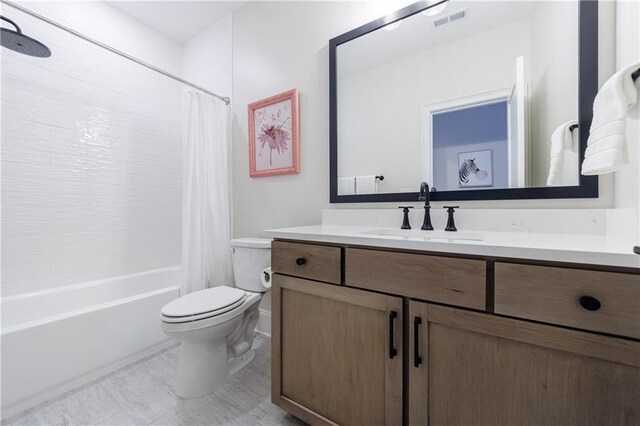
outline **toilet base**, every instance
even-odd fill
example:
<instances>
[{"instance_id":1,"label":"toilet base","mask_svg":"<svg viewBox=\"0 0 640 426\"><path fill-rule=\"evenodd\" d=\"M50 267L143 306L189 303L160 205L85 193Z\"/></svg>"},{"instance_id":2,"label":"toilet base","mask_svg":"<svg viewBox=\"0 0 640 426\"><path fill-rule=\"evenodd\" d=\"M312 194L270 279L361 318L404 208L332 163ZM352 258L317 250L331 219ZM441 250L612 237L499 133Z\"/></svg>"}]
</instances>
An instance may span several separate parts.
<instances>
[{"instance_id":1,"label":"toilet base","mask_svg":"<svg viewBox=\"0 0 640 426\"><path fill-rule=\"evenodd\" d=\"M233 375L252 362L255 357L255 350L252 349L237 358L227 359L227 347L226 342L188 342L182 342L178 370L178 378L176 386L176 395L183 399L199 397L210 393L225 383L229 376Z\"/></svg>"},{"instance_id":2,"label":"toilet base","mask_svg":"<svg viewBox=\"0 0 640 426\"><path fill-rule=\"evenodd\" d=\"M181 398L192 398L205 395L224 384L229 375L229 370L227 364L227 350L226 339L212 341L182 342L178 368L176 391L176 395Z\"/></svg>"},{"instance_id":3,"label":"toilet base","mask_svg":"<svg viewBox=\"0 0 640 426\"><path fill-rule=\"evenodd\" d=\"M229 376L233 375L246 366L252 362L255 357L255 351L256 350L252 349L244 354L236 358L230 359L228 362Z\"/></svg>"}]
</instances>

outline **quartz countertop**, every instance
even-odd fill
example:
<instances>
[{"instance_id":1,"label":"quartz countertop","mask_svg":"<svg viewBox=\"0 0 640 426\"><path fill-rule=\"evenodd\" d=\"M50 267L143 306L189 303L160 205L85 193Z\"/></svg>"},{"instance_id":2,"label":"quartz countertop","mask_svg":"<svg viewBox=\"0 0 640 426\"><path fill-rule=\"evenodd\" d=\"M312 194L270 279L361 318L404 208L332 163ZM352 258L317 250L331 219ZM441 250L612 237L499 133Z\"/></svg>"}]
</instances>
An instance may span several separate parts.
<instances>
[{"instance_id":1,"label":"quartz countertop","mask_svg":"<svg viewBox=\"0 0 640 426\"><path fill-rule=\"evenodd\" d=\"M402 231L398 229L368 226L330 225L320 225L275 229L264 231L267 236L281 239L354 245L471 255L586 264L622 267L640 268L640 255L634 254L633 247L637 242L633 239L603 235L538 233L524 232L503 232L463 231L447 233L440 231L422 231L418 230ZM391 233L400 235L380 235L385 233Z\"/></svg>"}]
</instances>

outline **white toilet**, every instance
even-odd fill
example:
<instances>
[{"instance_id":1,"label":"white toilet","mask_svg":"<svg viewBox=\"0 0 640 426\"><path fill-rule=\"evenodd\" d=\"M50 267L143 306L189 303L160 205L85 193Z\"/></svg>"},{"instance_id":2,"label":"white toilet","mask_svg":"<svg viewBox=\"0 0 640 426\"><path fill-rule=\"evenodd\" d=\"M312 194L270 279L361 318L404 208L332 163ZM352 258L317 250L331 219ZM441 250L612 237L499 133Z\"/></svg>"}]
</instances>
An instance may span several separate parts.
<instances>
[{"instance_id":1,"label":"white toilet","mask_svg":"<svg viewBox=\"0 0 640 426\"><path fill-rule=\"evenodd\" d=\"M176 395L187 398L205 395L223 384L229 376L251 362L256 353L251 348L256 324L259 316L258 306L264 292L269 289L261 282L262 270L270 266L270 256L271 240L262 238L239 238L231 241L232 259L236 288L221 286L198 291L185 295L165 305L161 310L162 328L165 333L181 342L181 348L176 389Z\"/></svg>"}]
</instances>

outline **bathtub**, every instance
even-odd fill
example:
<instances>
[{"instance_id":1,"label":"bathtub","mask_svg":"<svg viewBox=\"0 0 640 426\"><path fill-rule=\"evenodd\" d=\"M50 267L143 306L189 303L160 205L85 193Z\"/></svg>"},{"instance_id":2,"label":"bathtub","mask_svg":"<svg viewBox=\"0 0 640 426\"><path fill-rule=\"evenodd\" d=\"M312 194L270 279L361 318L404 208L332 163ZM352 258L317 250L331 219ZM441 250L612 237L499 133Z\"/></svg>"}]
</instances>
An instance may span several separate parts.
<instances>
[{"instance_id":1,"label":"bathtub","mask_svg":"<svg viewBox=\"0 0 640 426\"><path fill-rule=\"evenodd\" d=\"M146 356L173 343L161 330L160 309L166 303L179 296L180 267L176 266L59 288L52 290L3 298L0 304L2 313L1 346L1 412L4 419Z\"/></svg>"}]
</instances>

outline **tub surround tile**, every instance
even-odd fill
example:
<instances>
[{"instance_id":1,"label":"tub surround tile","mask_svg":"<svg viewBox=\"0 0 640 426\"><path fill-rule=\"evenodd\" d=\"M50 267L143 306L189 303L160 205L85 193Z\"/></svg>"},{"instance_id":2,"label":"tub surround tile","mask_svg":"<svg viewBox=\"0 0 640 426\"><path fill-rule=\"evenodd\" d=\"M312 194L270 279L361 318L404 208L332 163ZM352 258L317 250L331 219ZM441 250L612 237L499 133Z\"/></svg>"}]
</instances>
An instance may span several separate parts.
<instances>
[{"instance_id":1,"label":"tub surround tile","mask_svg":"<svg viewBox=\"0 0 640 426\"><path fill-rule=\"evenodd\" d=\"M92 73L78 61L52 61L41 67L10 55L2 55L2 165L3 229L3 243L2 262L8 273L3 278L3 295L17 295L121 275L119 264L129 261L127 268L131 273L144 271L146 261L160 268L180 263L181 149L181 106L182 86L111 54L49 26L38 25L41 35L55 46L64 44L66 52L80 52L77 56L94 66ZM56 237L75 237L79 242L62 250L51 240ZM46 236L46 244L34 240L24 241L24 236ZM35 23L34 18L21 14L21 19L27 27ZM129 244L133 232L144 233L146 238L133 238L134 244ZM18 250L32 251L33 256L20 258ZM87 233L102 233L103 237L83 238Z\"/></svg>"}]
</instances>

